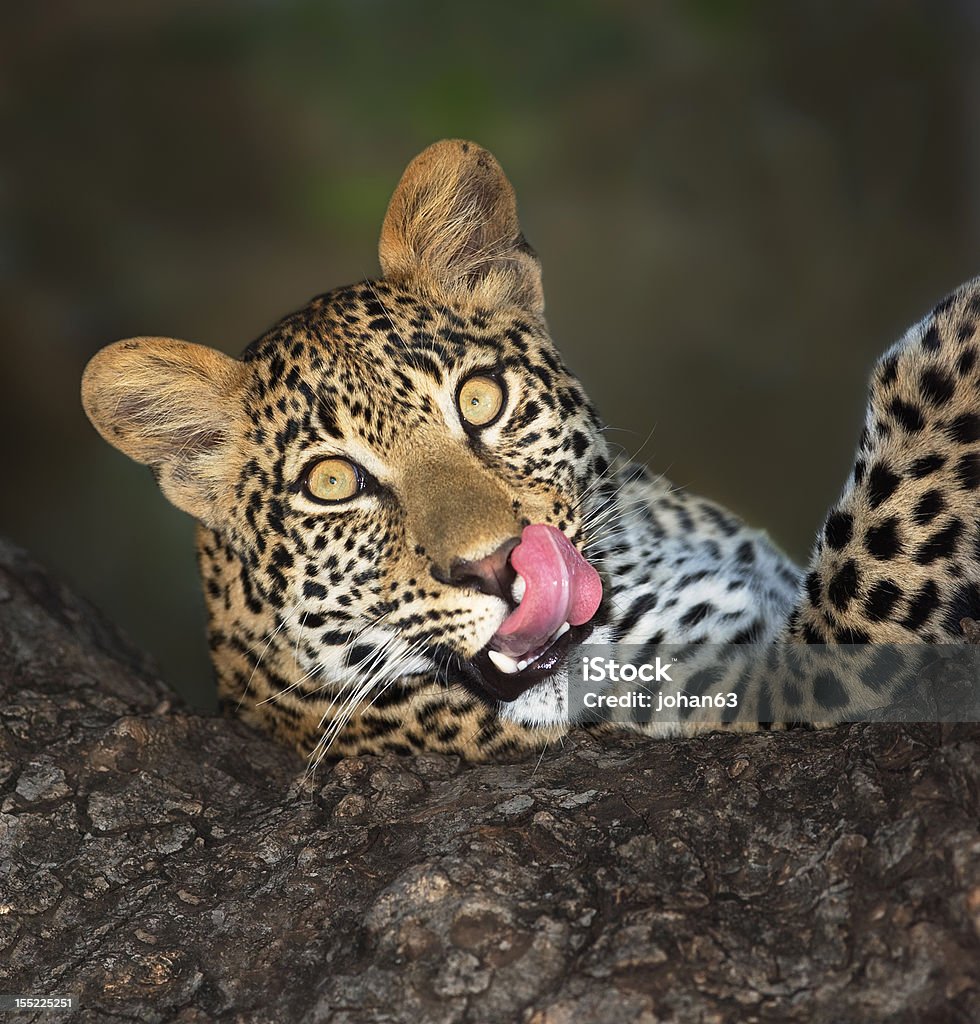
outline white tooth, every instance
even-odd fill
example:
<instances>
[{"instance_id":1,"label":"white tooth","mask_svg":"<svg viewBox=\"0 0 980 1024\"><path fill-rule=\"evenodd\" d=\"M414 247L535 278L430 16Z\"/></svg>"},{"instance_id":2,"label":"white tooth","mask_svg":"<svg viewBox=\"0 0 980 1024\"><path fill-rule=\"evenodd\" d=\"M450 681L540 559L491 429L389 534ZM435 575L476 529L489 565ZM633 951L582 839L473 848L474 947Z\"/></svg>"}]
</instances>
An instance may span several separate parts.
<instances>
[{"instance_id":1,"label":"white tooth","mask_svg":"<svg viewBox=\"0 0 980 1024\"><path fill-rule=\"evenodd\" d=\"M553 641L556 640L565 634L571 628L570 623L566 621L557 631L554 636Z\"/></svg>"},{"instance_id":2,"label":"white tooth","mask_svg":"<svg viewBox=\"0 0 980 1024\"><path fill-rule=\"evenodd\" d=\"M488 650L488 656L493 663L502 673L511 674L518 672L521 668L515 660L505 654L492 650Z\"/></svg>"},{"instance_id":3,"label":"white tooth","mask_svg":"<svg viewBox=\"0 0 980 1024\"><path fill-rule=\"evenodd\" d=\"M522 671L526 668L529 663L529 660L523 660L518 663L518 671Z\"/></svg>"},{"instance_id":4,"label":"white tooth","mask_svg":"<svg viewBox=\"0 0 980 1024\"><path fill-rule=\"evenodd\" d=\"M515 603L519 604L523 599L526 589L526 581L519 575L517 575L513 584L512 585L511 595Z\"/></svg>"}]
</instances>

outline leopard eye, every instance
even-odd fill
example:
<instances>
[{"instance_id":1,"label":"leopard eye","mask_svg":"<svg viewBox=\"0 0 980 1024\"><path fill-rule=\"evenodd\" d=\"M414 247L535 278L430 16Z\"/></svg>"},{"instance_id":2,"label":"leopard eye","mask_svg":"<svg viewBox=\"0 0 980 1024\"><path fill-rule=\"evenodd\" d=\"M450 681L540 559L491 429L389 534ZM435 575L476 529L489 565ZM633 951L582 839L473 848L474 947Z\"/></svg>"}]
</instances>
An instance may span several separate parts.
<instances>
[{"instance_id":1,"label":"leopard eye","mask_svg":"<svg viewBox=\"0 0 980 1024\"><path fill-rule=\"evenodd\" d=\"M463 420L471 426L480 427L488 426L498 418L504 406L505 393L501 384L492 377L482 374L477 374L467 379L460 387L457 398L458 407Z\"/></svg>"},{"instance_id":2,"label":"leopard eye","mask_svg":"<svg viewBox=\"0 0 980 1024\"><path fill-rule=\"evenodd\" d=\"M305 474L304 487L308 496L317 501L331 503L346 501L355 496L363 487L363 477L357 466L344 458L332 457L320 460L311 465Z\"/></svg>"}]
</instances>

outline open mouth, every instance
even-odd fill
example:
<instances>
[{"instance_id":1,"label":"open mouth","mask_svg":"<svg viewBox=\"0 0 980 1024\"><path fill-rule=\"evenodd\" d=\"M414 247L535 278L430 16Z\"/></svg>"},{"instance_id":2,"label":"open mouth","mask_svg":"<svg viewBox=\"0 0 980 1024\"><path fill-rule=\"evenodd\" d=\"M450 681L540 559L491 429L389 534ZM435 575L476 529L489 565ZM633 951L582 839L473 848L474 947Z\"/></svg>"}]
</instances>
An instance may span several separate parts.
<instances>
[{"instance_id":1,"label":"open mouth","mask_svg":"<svg viewBox=\"0 0 980 1024\"><path fill-rule=\"evenodd\" d=\"M471 660L470 665L479 677L479 683L493 698L510 703L533 686L551 677L564 665L569 649L587 640L595 625L591 622L573 628L567 621L545 645L518 661L489 647L485 648Z\"/></svg>"},{"instance_id":2,"label":"open mouth","mask_svg":"<svg viewBox=\"0 0 980 1024\"><path fill-rule=\"evenodd\" d=\"M510 564L523 584L523 592L516 607L501 625L488 644L470 663L485 690L499 700L513 701L532 686L554 674L562 666L569 645L583 641L592 630L592 620L602 600L602 584L597 572L557 528L542 524L532 524L524 528L521 540L510 555Z\"/></svg>"}]
</instances>

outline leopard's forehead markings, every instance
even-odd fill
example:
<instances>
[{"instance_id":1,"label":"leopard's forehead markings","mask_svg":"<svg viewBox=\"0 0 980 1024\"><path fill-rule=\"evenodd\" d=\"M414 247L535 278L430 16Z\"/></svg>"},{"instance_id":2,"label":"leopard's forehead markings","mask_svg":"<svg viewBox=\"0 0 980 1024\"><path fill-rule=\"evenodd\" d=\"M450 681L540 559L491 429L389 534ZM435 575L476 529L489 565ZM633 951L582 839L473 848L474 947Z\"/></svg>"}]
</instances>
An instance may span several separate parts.
<instances>
[{"instance_id":1,"label":"leopard's forehead markings","mask_svg":"<svg viewBox=\"0 0 980 1024\"><path fill-rule=\"evenodd\" d=\"M522 317L477 308L464 310L435 304L383 282L370 281L326 293L284 320L245 350L244 361L263 367L257 375L251 416L259 431L285 416L295 421L275 447L281 450L298 437L343 440L351 429L369 445L383 444L442 416L438 403L445 400L447 386L467 371L510 368L533 373L546 388L563 367L541 330Z\"/></svg>"},{"instance_id":2,"label":"leopard's forehead markings","mask_svg":"<svg viewBox=\"0 0 980 1024\"><path fill-rule=\"evenodd\" d=\"M360 366L383 359L420 371L426 371L439 382L445 365L475 356L527 355L531 348L529 341L540 336L540 331L523 317L480 308L462 310L449 305L439 305L380 281L370 281L319 295L304 308L282 320L276 327L248 347L243 356L246 362L261 360L304 361L311 371L323 370L330 361L345 360Z\"/></svg>"}]
</instances>

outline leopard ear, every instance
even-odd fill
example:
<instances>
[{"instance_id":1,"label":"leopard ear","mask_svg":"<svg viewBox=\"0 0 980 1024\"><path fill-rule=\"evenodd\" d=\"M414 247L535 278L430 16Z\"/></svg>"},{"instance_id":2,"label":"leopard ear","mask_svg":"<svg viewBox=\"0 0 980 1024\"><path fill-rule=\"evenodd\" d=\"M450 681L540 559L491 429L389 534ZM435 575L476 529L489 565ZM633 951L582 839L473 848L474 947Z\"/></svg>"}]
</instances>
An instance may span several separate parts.
<instances>
[{"instance_id":1,"label":"leopard ear","mask_svg":"<svg viewBox=\"0 0 980 1024\"><path fill-rule=\"evenodd\" d=\"M172 503L209 526L220 525L222 498L230 492L237 474L244 415L241 399L247 372L244 364L213 349L180 341L158 338L135 338L114 343L97 353L86 366L82 381L82 405L95 428L110 443L136 461L152 467L163 492Z\"/></svg>"},{"instance_id":2,"label":"leopard ear","mask_svg":"<svg viewBox=\"0 0 980 1024\"><path fill-rule=\"evenodd\" d=\"M521 234L514 191L493 155L474 143L460 140L445 140L428 147L408 165L390 201L382 229L378 252L385 279L451 298L469 298L486 305L512 305L540 315L544 306L539 260Z\"/></svg>"}]
</instances>

